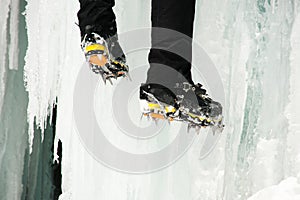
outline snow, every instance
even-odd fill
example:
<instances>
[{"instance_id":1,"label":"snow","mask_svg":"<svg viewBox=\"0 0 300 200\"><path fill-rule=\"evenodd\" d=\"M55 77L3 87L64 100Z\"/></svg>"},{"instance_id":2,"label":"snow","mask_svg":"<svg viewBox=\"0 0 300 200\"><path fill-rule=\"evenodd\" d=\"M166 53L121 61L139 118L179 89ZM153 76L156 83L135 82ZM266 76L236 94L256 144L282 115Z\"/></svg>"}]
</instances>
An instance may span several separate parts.
<instances>
[{"instance_id":1,"label":"snow","mask_svg":"<svg viewBox=\"0 0 300 200\"><path fill-rule=\"evenodd\" d=\"M247 199L250 200L266 200L264 199L273 200L283 200L281 199L288 200L299 200L300 198L300 180L295 177L290 177L283 180L277 185L272 185L274 186L267 187L261 190L249 198Z\"/></svg>"},{"instance_id":2,"label":"snow","mask_svg":"<svg viewBox=\"0 0 300 200\"><path fill-rule=\"evenodd\" d=\"M255 160L253 166L250 173L252 172L253 174L252 182L253 184L253 189L251 189L255 192L258 191L262 188L264 188L272 185L278 182L282 179L281 178L280 172L281 168L277 166L281 165L279 157L277 150L277 148L280 143L281 142L277 139L272 139L268 140L264 139L260 139L260 140L257 145L256 154Z\"/></svg>"}]
</instances>

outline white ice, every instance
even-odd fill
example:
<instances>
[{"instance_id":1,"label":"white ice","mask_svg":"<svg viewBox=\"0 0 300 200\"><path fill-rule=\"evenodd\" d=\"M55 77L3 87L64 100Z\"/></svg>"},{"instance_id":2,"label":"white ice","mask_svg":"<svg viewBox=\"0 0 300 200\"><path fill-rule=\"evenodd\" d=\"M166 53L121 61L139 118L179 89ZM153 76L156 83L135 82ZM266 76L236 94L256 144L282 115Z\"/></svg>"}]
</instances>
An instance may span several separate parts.
<instances>
[{"instance_id":1,"label":"white ice","mask_svg":"<svg viewBox=\"0 0 300 200\"><path fill-rule=\"evenodd\" d=\"M77 21L76 15L80 4L76 1L53 2L28 0L26 15L29 42L28 51L26 56L25 77L29 94L28 119L31 126L31 141L34 121L43 129L45 120L58 96L57 140L61 138L63 145L62 171L63 179L61 199L102 199L106 200L117 199L144 199L148 200L161 199L197 199L201 200L228 199L260 199L276 190L284 197L292 199L299 197L299 186L295 178L300 170L298 135L300 129L299 120L299 71L299 1L241 1L228 0L220 2L207 0L197 1L195 28L195 39L205 49L216 65L224 85L226 97L224 105L226 127L216 148L206 160L198 160L201 135L184 156L170 167L155 173L140 175L134 175L117 172L98 163L84 148L76 131L76 125L73 118L73 91L77 76L84 60L80 47L79 28L73 23ZM121 44L125 42L122 33L139 28L150 26L150 2L135 0L116 1L116 12ZM124 139L120 140L117 129L107 113L104 128L114 130L109 136L114 144L131 151L152 149L154 145L145 146L137 141ZM105 86L100 84L100 101L105 103L102 109L109 112L110 108L108 102L115 86ZM138 58L128 55L129 64L132 68L146 62L148 51L141 51ZM194 71L194 79L200 78Z\"/></svg>"},{"instance_id":2,"label":"white ice","mask_svg":"<svg viewBox=\"0 0 300 200\"><path fill-rule=\"evenodd\" d=\"M277 185L267 187L258 192L248 199L249 200L263 200L267 199L276 200L283 200L281 199L288 200L296 200L300 199L300 181L296 179L298 178L292 177L290 177L282 181Z\"/></svg>"}]
</instances>

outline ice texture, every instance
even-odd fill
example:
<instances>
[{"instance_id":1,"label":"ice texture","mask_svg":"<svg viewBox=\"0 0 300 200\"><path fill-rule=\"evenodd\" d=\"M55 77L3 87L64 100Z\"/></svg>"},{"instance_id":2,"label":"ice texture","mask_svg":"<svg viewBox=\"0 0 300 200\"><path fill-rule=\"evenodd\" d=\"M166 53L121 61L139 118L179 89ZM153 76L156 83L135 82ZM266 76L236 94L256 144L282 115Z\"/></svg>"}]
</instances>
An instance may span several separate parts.
<instances>
[{"instance_id":1,"label":"ice texture","mask_svg":"<svg viewBox=\"0 0 300 200\"><path fill-rule=\"evenodd\" d=\"M26 49L25 48L26 40L23 43L17 40L25 35L25 25L23 21L22 28L23 33L19 35L19 17L20 19L19 5L19 1L4 1L6 0L0 2L0 84L0 183L0 199L11 199L16 200L21 199L24 185L23 185L24 159L28 145L28 136L27 131L28 127L27 122L27 109L28 97L24 87L23 76L24 57ZM22 62L22 67L17 66ZM19 50L23 52L19 54Z\"/></svg>"},{"instance_id":2,"label":"ice texture","mask_svg":"<svg viewBox=\"0 0 300 200\"><path fill-rule=\"evenodd\" d=\"M56 2L51 3L51 4L46 1L42 1L28 0L26 12L26 19L28 39L29 42L27 52L25 59L26 62L24 75L26 88L29 94L28 117L28 123L30 124L29 133L29 141L32 145L33 135L33 128L35 123L41 130L45 129L45 123L47 116L51 114L53 106L60 91L60 78L63 67L69 65L65 61L68 56L66 52L70 47L66 44L70 35L67 24L75 26L71 18L67 19L68 7L70 3L64 2L60 3Z\"/></svg>"},{"instance_id":3,"label":"ice texture","mask_svg":"<svg viewBox=\"0 0 300 200\"><path fill-rule=\"evenodd\" d=\"M284 112L289 102L289 94L296 90L298 83L290 82L290 72L296 69L296 64L290 64L290 55L296 55L296 45L293 50L293 44L298 38L295 29L294 20L297 13L298 3L294 1L259 1L226 1L222 2L206 1L198 1L195 25L195 39L204 47L215 63L224 83L226 96L225 113L225 119L226 127L224 135L212 157L200 161L196 159L196 145L180 160L165 170L152 174L136 176L118 173L107 168L98 163L87 153L74 132L74 123L72 119L72 87L79 69L84 59L80 55L78 30L75 36L76 28L67 24L69 31L74 30L74 34L70 37L63 40L73 49L72 56L80 59L65 59L68 64L62 72L60 100L58 107L58 137L62 139L64 148L63 181L63 193L60 199L75 199L101 197L105 199L235 199L245 199L261 189L280 182L288 175L295 175L298 170L287 174L286 157L295 157L290 162L298 158L297 144L287 143L287 138L292 136L288 129L290 121L286 116L295 113L297 108ZM138 1L121 1L116 3L117 21L120 33L137 28L150 26L150 3ZM107 94L100 100L104 102L111 93L112 87L105 87L100 90L102 94ZM73 10L69 12L68 19L76 20L76 6L72 6ZM140 61L135 58L128 56L129 62L133 66ZM116 142L126 147L126 142L114 138ZM283 151L288 148L294 150L293 155ZM81 187L83 182L94 187ZM262 173L266 177L265 181L259 179ZM139 59L146 59L146 51ZM107 118L106 124L113 123ZM111 109L105 108L106 113ZM137 144L136 148L143 148ZM117 187L118 193L114 192Z\"/></svg>"},{"instance_id":4,"label":"ice texture","mask_svg":"<svg viewBox=\"0 0 300 200\"><path fill-rule=\"evenodd\" d=\"M264 188L264 189L258 192L249 198L247 199L250 200L263 200L268 199L275 200L279 200L283 199L288 200L296 200L300 199L300 185L298 180L297 182L297 178L293 177L288 177L282 181L277 185L272 186Z\"/></svg>"},{"instance_id":5,"label":"ice texture","mask_svg":"<svg viewBox=\"0 0 300 200\"><path fill-rule=\"evenodd\" d=\"M17 70L19 65L18 60L19 46L18 48L19 32L19 17L20 13L19 8L20 1L17 1L11 0L10 7L9 34L9 42L10 40L9 47L9 59L8 57L9 65L9 69L13 70Z\"/></svg>"},{"instance_id":6,"label":"ice texture","mask_svg":"<svg viewBox=\"0 0 300 200\"><path fill-rule=\"evenodd\" d=\"M47 117L52 115L53 104L57 104L56 142L60 138L63 145L62 176L62 193L60 200L79 199L129 200L142 199L148 200L159 199L235 200L277 198L274 194L280 195L281 199L299 199L300 148L298 143L300 130L299 115L299 84L300 29L299 0L251 0L239 1L235 0L215 1L207 0L197 1L194 38L206 51L216 65L224 85L226 97L223 103L226 127L213 153L203 160L198 160L201 134L182 158L167 168L158 172L140 175L121 173L106 167L94 159L83 145L77 131L73 116L73 95L76 78L85 60L80 48L80 32L74 22L78 22L76 15L80 3L76 1L49 2L45 0L27 0L26 19L28 39L28 46L24 76L29 97L27 113L29 127L29 140L32 145L35 124L43 130L45 126ZM17 5L9 6L13 0L1 0L0 13L0 109L7 89L15 89L6 85L7 70L14 69L19 65L13 60L17 51L15 43L10 43L9 38L15 40L17 19L11 11L18 12ZM115 86L99 84L98 102L100 119L109 139L115 144L126 150L145 152L163 144L163 140L154 140L145 147L145 142L121 137L114 123L111 112L111 97ZM139 28L150 26L150 1L130 0L116 1L115 9L121 44L125 42L122 33ZM7 184L1 186L8 199L19 199L22 189L20 174L21 168L11 170ZM15 145L12 138L15 128L10 133L6 123L0 135L0 167L4 166L4 160ZM128 54L128 63L133 68L147 61L147 50ZM14 164L22 165L22 152L8 162L5 163L5 169ZM132 119L136 120L134 106L137 102L133 100L129 107L132 112ZM21 152L28 138L24 136L17 151ZM164 140L168 141L172 140L167 127ZM195 81L202 81L194 69L193 74ZM170 125L170 129L177 127L175 123Z\"/></svg>"},{"instance_id":7,"label":"ice texture","mask_svg":"<svg viewBox=\"0 0 300 200\"><path fill-rule=\"evenodd\" d=\"M10 1L8 0L3 0L2 2L1 0L0 15L0 22L1 26L0 33L0 47L1 45L0 52L0 113L1 113L3 101L6 79L6 64L7 44L7 23L9 12L9 5Z\"/></svg>"}]
</instances>

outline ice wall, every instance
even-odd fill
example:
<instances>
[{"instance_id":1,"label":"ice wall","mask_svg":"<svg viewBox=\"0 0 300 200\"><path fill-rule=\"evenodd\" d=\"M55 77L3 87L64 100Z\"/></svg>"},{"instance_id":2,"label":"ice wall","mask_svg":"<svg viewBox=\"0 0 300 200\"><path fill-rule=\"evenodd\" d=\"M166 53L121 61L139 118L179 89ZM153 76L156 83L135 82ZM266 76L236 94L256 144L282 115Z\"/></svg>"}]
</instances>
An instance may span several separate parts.
<instances>
[{"instance_id":1,"label":"ice wall","mask_svg":"<svg viewBox=\"0 0 300 200\"><path fill-rule=\"evenodd\" d=\"M28 147L28 136L27 131L28 127L27 120L27 112L28 96L25 90L23 79L23 73L24 59L27 41L26 39L24 18L19 11L19 1L4 1L0 1L0 86L0 183L0 199L21 199L23 189L22 178L25 152ZM22 33L19 32L20 29Z\"/></svg>"},{"instance_id":2,"label":"ice wall","mask_svg":"<svg viewBox=\"0 0 300 200\"><path fill-rule=\"evenodd\" d=\"M77 75L84 59L79 46L79 30L74 24L79 6L78 2L49 3L45 1L28 0L26 20L28 29L29 45L26 57L25 78L29 95L28 118L31 128L31 142L34 118L42 129L58 95L58 107L57 130L58 136L63 142L63 192L61 199L136 199L205 199L209 200L220 199L246 199L261 189L278 183L289 176L296 176L299 171L299 148L297 142L299 129L298 116L299 98L298 63L299 47L299 0L280 1L276 0L236 1L238 0L212 1L207 0L197 1L197 10L195 24L195 40L200 43L215 63L221 76L226 93L225 114L226 129L216 149L210 157L200 162L197 158L197 142L178 162L166 169L152 174L140 175L123 174L110 169L95 161L83 146L76 131L76 125L73 119L73 91ZM150 2L135 0L116 1L115 9L120 33L150 25ZM128 57L129 63L133 67L147 59L147 52L143 51L138 60L131 53ZM101 85L100 94L110 95L114 87ZM142 145L137 141L135 145L121 141L116 137L116 142L138 149ZM104 97L101 102L109 101Z\"/></svg>"},{"instance_id":3,"label":"ice wall","mask_svg":"<svg viewBox=\"0 0 300 200\"><path fill-rule=\"evenodd\" d=\"M295 6L295 19L291 35L291 51L290 56L291 72L291 76L289 82L290 86L289 93L289 103L285 110L285 114L289 122L287 140L286 163L285 168L286 176L295 176L300 170L300 148L297 142L300 138L299 137L300 124L299 117L300 106L298 102L300 101L300 93L299 84L300 84L299 80L300 72L299 68L300 62L298 55L300 55L300 41L299 37L300 31L300 3L296 1Z\"/></svg>"},{"instance_id":4,"label":"ice wall","mask_svg":"<svg viewBox=\"0 0 300 200\"><path fill-rule=\"evenodd\" d=\"M1 17L0 22L1 31L0 32L1 38L0 43L1 47L0 54L1 59L0 74L1 79L0 88L0 178L0 200L15 199L24 199L28 200L35 199L57 199L60 192L60 183L55 189L54 182L59 182L59 176L56 177L55 170L59 171L58 163L53 163L53 137L55 130L55 122L50 127L48 119L48 127L45 131L46 135L45 140L42 141L42 137L41 130L35 127L33 151L29 154L27 113L28 103L28 94L25 89L24 84L24 67L25 63L24 59L28 45L25 23L25 0L18 1L0 1L0 13Z\"/></svg>"},{"instance_id":5,"label":"ice wall","mask_svg":"<svg viewBox=\"0 0 300 200\"><path fill-rule=\"evenodd\" d=\"M6 71L5 66L8 65L9 69L18 69L18 45L17 47L19 36L18 38L19 14L19 1L4 0L1 1L0 16L1 32L0 30L0 47L1 45L0 54L0 84L1 82L0 89L0 114L2 108L4 92L6 76Z\"/></svg>"},{"instance_id":6,"label":"ice wall","mask_svg":"<svg viewBox=\"0 0 300 200\"><path fill-rule=\"evenodd\" d=\"M61 89L58 106L58 120L57 125L58 137L62 139L63 143L63 164L62 168L63 178L63 193L60 199L93 199L97 198L108 199L199 199L215 199L222 193L222 163L223 147L218 148L211 157L204 162L198 161L199 151L197 148L202 141L195 142L193 147L188 154L183 157L173 165L161 171L154 173L142 175L135 175L117 172L106 167L96 161L83 146L78 135L75 122L72 119L73 90L78 72L84 60L83 56L79 48L79 33L77 29L77 35L73 36L70 47L73 48L72 55L78 59L67 58L67 63L71 64L65 67L72 70L63 71ZM117 1L115 7L120 36L121 44L123 42L122 33L139 28L150 26L150 2L137 1ZM152 145L145 146L143 141L125 139L124 141L119 138L123 135L117 129L114 123L111 111L111 96L115 87L101 84L98 93L106 95L100 95L99 101L103 103L99 110L103 117L101 122L102 128L106 129L109 138L122 147L128 150L145 151L148 149L155 148L156 145ZM131 69L135 69L139 64L147 62L147 49L137 54L131 53L128 58ZM73 15L68 16L72 19L76 19L76 15L77 10L72 10ZM167 137L172 137L171 132L166 132ZM138 101L134 101L133 105L137 105ZM69 26L72 30L77 27ZM154 141L155 144L162 141ZM137 99L138 95L133 97ZM137 124L140 116L138 116ZM133 106L130 109L137 107Z\"/></svg>"},{"instance_id":7,"label":"ice wall","mask_svg":"<svg viewBox=\"0 0 300 200\"><path fill-rule=\"evenodd\" d=\"M227 156L234 155L232 160L227 163L227 173L225 179L224 194L226 198L244 199L261 188L277 183L285 177L284 165L286 144L288 129L288 121L284 114L285 109L288 103L290 68L289 58L290 52L290 38L294 17L294 1L277 2L277 1L251 1L241 3L237 5L237 10L241 9L244 10L242 16L247 26L249 32L250 44L250 48L245 68L247 75L247 86L242 129L238 132L234 131L232 136L227 139L232 140L234 136L239 142L238 146L233 146L231 141L227 146ZM231 153L236 151L236 155Z\"/></svg>"}]
</instances>

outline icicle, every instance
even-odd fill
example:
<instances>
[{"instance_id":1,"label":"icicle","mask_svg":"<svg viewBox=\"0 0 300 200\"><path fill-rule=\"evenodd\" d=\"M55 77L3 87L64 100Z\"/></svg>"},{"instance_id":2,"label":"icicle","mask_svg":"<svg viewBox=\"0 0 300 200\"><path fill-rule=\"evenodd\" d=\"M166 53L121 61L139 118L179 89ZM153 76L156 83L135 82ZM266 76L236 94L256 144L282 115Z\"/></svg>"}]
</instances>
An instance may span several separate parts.
<instances>
[{"instance_id":1,"label":"icicle","mask_svg":"<svg viewBox=\"0 0 300 200\"><path fill-rule=\"evenodd\" d=\"M17 70L19 65L18 60L19 48L18 43L19 45L19 39L18 35L19 31L19 5L20 1L11 0L10 7L10 20L9 29L10 27L9 34L10 38L9 51L9 69L13 70Z\"/></svg>"},{"instance_id":2,"label":"icicle","mask_svg":"<svg viewBox=\"0 0 300 200\"><path fill-rule=\"evenodd\" d=\"M1 2L0 11L0 26L1 24L0 31L0 76L0 113L1 113L4 95L5 84L6 68L6 59L7 49L7 21L9 10L9 0L5 0Z\"/></svg>"},{"instance_id":3,"label":"icicle","mask_svg":"<svg viewBox=\"0 0 300 200\"><path fill-rule=\"evenodd\" d=\"M44 138L44 130L46 127L48 119L52 120L52 110L59 92L60 74L60 69L63 65L65 44L61 40L61 35L56 33L59 32L63 33L65 29L64 24L60 22L61 18L52 16L57 16L61 13L63 8L57 3L50 4L45 1L29 0L26 9L26 19L28 38L28 47L25 59L24 76L25 86L29 96L28 113L29 133L29 142L32 146L34 127L35 126L41 130L42 141ZM32 125L33 122L36 125Z\"/></svg>"}]
</instances>

